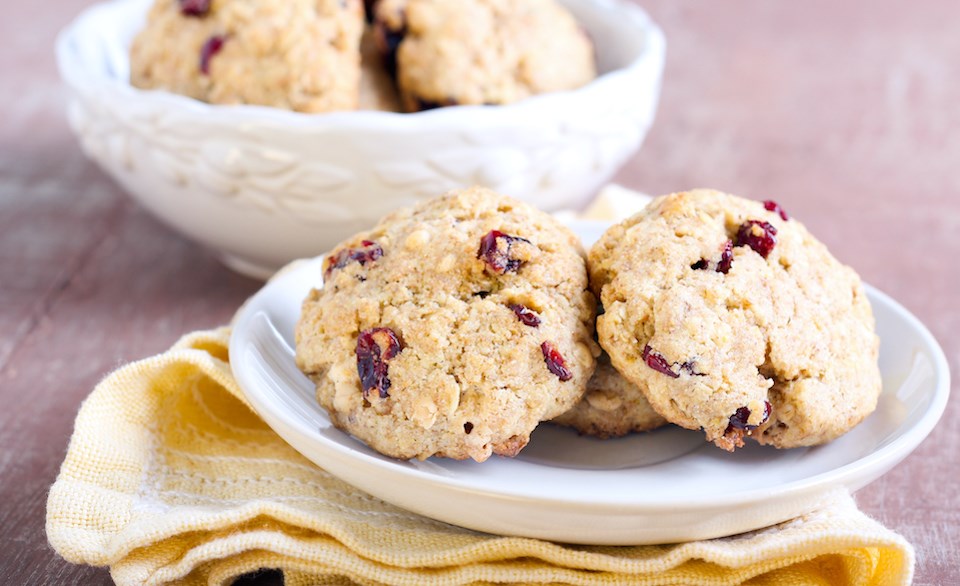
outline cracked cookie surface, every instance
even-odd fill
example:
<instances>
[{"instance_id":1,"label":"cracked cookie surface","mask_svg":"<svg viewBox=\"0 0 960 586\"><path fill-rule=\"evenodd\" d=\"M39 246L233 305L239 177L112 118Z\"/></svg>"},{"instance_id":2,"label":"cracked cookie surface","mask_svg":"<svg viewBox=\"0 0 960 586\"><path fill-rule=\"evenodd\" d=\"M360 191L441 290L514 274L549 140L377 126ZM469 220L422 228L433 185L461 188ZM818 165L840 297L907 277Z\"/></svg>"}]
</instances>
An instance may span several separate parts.
<instances>
[{"instance_id":1,"label":"cracked cookie surface","mask_svg":"<svg viewBox=\"0 0 960 586\"><path fill-rule=\"evenodd\" d=\"M553 0L379 0L375 10L375 23L381 48L389 68L395 70L405 110L415 111L450 105L507 104L537 94L580 87L597 76L592 42L569 12Z\"/></svg>"},{"instance_id":2,"label":"cracked cookie surface","mask_svg":"<svg viewBox=\"0 0 960 586\"><path fill-rule=\"evenodd\" d=\"M364 25L363 8L361 0L157 0L149 12L146 25L133 41L130 56L130 76L132 85L144 89L161 89L215 104L253 104L307 112L357 109L360 83L360 40Z\"/></svg>"},{"instance_id":3,"label":"cracked cookie surface","mask_svg":"<svg viewBox=\"0 0 960 586\"><path fill-rule=\"evenodd\" d=\"M342 243L324 261L324 287L312 291L304 302L296 329L297 365L317 384L317 399L329 413L333 423L386 455L402 458L439 456L484 461L492 454L512 456L525 446L535 425L569 410L582 396L600 350L592 340L595 299L588 286L584 255L576 236L550 216L518 201L478 187L454 192L387 216L373 229Z\"/></svg>"},{"instance_id":4,"label":"cracked cookie surface","mask_svg":"<svg viewBox=\"0 0 960 586\"><path fill-rule=\"evenodd\" d=\"M589 252L591 283L606 311L597 321L598 338L619 372L645 390L652 406L669 421L690 429L703 429L708 440L727 450L742 446L744 436L781 448L815 445L832 440L848 431L875 409L881 387L874 317L857 273L839 262L799 223L770 201L763 204L710 190L695 190L656 198L645 210L608 230Z\"/></svg>"}]
</instances>

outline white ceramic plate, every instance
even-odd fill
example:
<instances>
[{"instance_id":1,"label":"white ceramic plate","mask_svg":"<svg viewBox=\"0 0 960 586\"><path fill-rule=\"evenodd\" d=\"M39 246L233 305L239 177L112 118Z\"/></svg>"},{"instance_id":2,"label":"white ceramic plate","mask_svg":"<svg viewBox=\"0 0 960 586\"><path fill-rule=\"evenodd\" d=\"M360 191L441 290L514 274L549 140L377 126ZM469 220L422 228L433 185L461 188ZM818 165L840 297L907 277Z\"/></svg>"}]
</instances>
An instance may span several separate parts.
<instances>
[{"instance_id":1,"label":"white ceramic plate","mask_svg":"<svg viewBox=\"0 0 960 586\"><path fill-rule=\"evenodd\" d=\"M462 106L412 114L366 111L307 114L260 106L208 104L169 92L140 90L129 85L129 47L155 0L111 0L88 7L58 37L56 52L59 69L71 96L68 119L85 152L151 213L184 235L217 251L227 266L262 279L295 258L311 256L372 225L388 212L466 185L481 184L548 211L582 205L637 150L655 117L666 48L664 34L637 3L626 0L561 0L595 41L600 78L574 91L545 93L507 106Z\"/></svg>"},{"instance_id":2,"label":"white ceramic plate","mask_svg":"<svg viewBox=\"0 0 960 586\"><path fill-rule=\"evenodd\" d=\"M839 488L857 490L888 471L910 453L930 433L944 411L949 391L949 371L942 351L924 325L893 300L868 286L881 340L880 364L884 387L877 411L851 432L829 444L813 448L782 450L751 444L731 455L705 442L701 433L672 428L602 442L550 425L540 425L521 454L513 459L494 457L482 464L438 459L402 461L383 456L333 426L314 398L314 385L294 366L293 333L301 302L311 288L322 285L321 258L305 262L271 281L245 305L235 324L230 346L232 369L253 407L280 436L313 462L355 486L386 501L430 517L480 531L574 543L619 545L678 542L737 534L787 520L815 508L828 493ZM599 236L604 224L580 222L571 224L588 245Z\"/></svg>"}]
</instances>

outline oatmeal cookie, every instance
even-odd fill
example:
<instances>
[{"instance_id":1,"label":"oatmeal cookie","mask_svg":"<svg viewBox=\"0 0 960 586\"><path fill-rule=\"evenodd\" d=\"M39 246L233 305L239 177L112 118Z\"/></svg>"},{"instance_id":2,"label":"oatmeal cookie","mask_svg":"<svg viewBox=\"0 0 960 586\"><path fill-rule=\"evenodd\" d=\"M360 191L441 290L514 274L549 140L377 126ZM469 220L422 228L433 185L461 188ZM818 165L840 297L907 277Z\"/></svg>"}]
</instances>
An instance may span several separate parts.
<instances>
[{"instance_id":1,"label":"oatmeal cookie","mask_svg":"<svg viewBox=\"0 0 960 586\"><path fill-rule=\"evenodd\" d=\"M742 446L744 435L780 448L821 444L848 431L874 410L882 387L878 365L878 342L871 308L858 275L835 259L824 246L773 202L756 202L710 190L698 190L656 198L644 211L609 229L590 251L591 284L606 310L597 322L599 340L618 370L643 389L654 408L669 421L690 429L703 429L708 440L727 450Z\"/></svg>"},{"instance_id":2,"label":"oatmeal cookie","mask_svg":"<svg viewBox=\"0 0 960 586\"><path fill-rule=\"evenodd\" d=\"M603 439L615 438L634 432L650 431L666 424L666 420L655 411L639 387L627 380L614 369L604 352L598 360L596 371L588 382L585 395L571 410L552 420L556 424L571 427L584 435L594 436Z\"/></svg>"},{"instance_id":3,"label":"oatmeal cookie","mask_svg":"<svg viewBox=\"0 0 960 586\"><path fill-rule=\"evenodd\" d=\"M381 48L389 67L395 70L405 110L416 111L457 104L508 104L536 94L580 87L596 77L595 57L591 41L569 12L553 0L380 0L375 7L375 23Z\"/></svg>"},{"instance_id":4,"label":"oatmeal cookie","mask_svg":"<svg viewBox=\"0 0 960 586\"><path fill-rule=\"evenodd\" d=\"M492 454L512 456L525 446L537 424L569 410L582 396L600 350L592 339L596 300L588 287L585 259L577 237L549 215L486 189L471 187L386 216L375 228L343 242L324 262L324 287L312 291L304 302L296 331L296 363L317 384L317 397L334 424L386 455L403 458L439 456L484 461Z\"/></svg>"},{"instance_id":5,"label":"oatmeal cookie","mask_svg":"<svg viewBox=\"0 0 960 586\"><path fill-rule=\"evenodd\" d=\"M364 24L362 3L358 0L156 0L148 15L146 27L134 39L131 49L131 84L142 89L161 89L217 104L254 104L307 112L322 112L357 108L360 82L360 40Z\"/></svg>"}]
</instances>

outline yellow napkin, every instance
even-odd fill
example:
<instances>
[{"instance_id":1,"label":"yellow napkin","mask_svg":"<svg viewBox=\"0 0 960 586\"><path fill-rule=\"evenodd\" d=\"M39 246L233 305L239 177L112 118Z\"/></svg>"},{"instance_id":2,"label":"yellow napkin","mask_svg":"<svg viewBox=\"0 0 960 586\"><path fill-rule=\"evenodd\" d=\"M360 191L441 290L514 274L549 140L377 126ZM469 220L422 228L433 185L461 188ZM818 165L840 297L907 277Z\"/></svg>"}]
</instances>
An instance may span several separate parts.
<instances>
[{"instance_id":1,"label":"yellow napkin","mask_svg":"<svg viewBox=\"0 0 960 586\"><path fill-rule=\"evenodd\" d=\"M662 546L598 547L562 545L531 539L494 536L447 525L389 505L345 484L307 461L271 431L250 409L231 374L228 357L229 328L191 333L163 354L122 367L100 383L82 405L62 469L48 496L46 532L51 545L70 562L110 567L113 578L119 585L186 584L228 585L240 575L262 568L280 568L288 586L331 584L483 584L498 583L684 585L709 584L883 585L910 584L915 556L909 542L861 513L846 492L832 494L815 513L763 530L716 540Z\"/></svg>"}]
</instances>

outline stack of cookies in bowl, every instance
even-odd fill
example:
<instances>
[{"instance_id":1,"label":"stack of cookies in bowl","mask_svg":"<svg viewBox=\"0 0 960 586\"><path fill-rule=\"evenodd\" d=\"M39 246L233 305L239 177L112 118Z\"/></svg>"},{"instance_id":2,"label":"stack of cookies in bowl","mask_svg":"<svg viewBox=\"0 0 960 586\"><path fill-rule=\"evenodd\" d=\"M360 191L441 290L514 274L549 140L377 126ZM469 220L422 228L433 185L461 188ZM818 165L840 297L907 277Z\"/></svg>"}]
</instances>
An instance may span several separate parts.
<instances>
[{"instance_id":1,"label":"stack of cookies in bowl","mask_svg":"<svg viewBox=\"0 0 960 586\"><path fill-rule=\"evenodd\" d=\"M484 188L457 190L387 216L375 227L343 242L324 261L324 285L308 294L296 329L297 365L316 383L317 398L334 424L385 455L400 458L444 457L484 461L492 455L517 456L541 422L551 421L603 439L650 430L669 423L700 432L718 447L732 452L749 440L783 449L827 443L850 430L875 409L881 388L874 318L859 278L776 203L752 201L710 190L682 192L657 198L640 213L610 228L586 254L576 236L549 214Z\"/></svg>"},{"instance_id":2,"label":"stack of cookies in bowl","mask_svg":"<svg viewBox=\"0 0 960 586\"><path fill-rule=\"evenodd\" d=\"M463 0L456 2L432 0L381 0L364 5L358 0L157 0L131 46L131 84L137 88L166 90L213 104L252 104L310 113L360 109L370 105L378 109L393 109L399 101L405 111L414 112L455 105L503 105L543 93L580 88L597 76L593 44L571 13L553 0ZM372 26L365 32L364 10ZM396 84L380 83L384 74ZM377 50L363 50L365 42Z\"/></svg>"}]
</instances>

